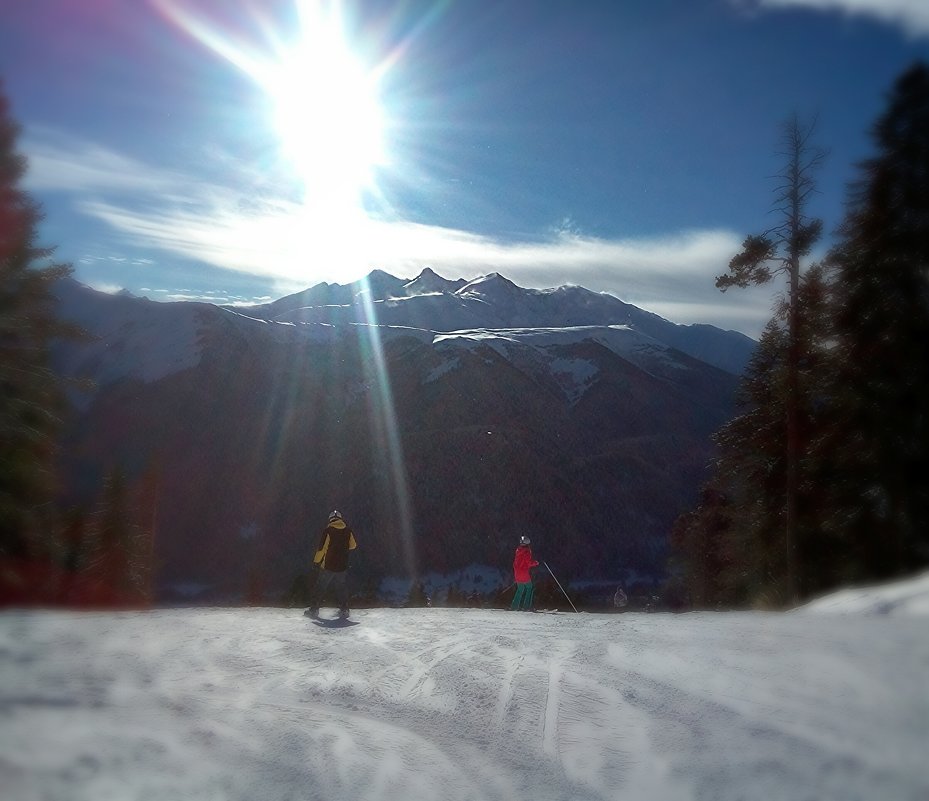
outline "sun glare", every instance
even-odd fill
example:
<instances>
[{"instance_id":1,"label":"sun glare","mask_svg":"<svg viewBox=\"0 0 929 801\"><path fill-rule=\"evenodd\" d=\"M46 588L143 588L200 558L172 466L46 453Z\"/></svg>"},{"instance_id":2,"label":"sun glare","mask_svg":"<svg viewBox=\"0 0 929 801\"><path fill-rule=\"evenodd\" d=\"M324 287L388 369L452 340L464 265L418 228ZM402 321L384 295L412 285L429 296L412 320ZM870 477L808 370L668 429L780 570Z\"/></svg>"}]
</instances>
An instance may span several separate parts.
<instances>
[{"instance_id":1,"label":"sun glare","mask_svg":"<svg viewBox=\"0 0 929 801\"><path fill-rule=\"evenodd\" d=\"M302 183L307 207L351 215L359 211L363 189L374 186L374 168L387 162L383 140L384 115L378 89L383 66L365 64L348 39L339 0L295 0L299 23L292 35L274 37L271 54L260 54L185 10L176 0L154 0L165 16L249 76L268 96L273 117L270 121L279 139L281 153Z\"/></svg>"},{"instance_id":2,"label":"sun glare","mask_svg":"<svg viewBox=\"0 0 929 801\"><path fill-rule=\"evenodd\" d=\"M385 161L383 142L383 118L375 72L367 70L347 44L337 4L329 14L318 2L304 2L301 7L301 28L297 42L269 69L263 82L274 106L274 120L284 153L297 171L306 191L307 199L327 204L359 204L361 190L373 183L373 169Z\"/></svg>"}]
</instances>

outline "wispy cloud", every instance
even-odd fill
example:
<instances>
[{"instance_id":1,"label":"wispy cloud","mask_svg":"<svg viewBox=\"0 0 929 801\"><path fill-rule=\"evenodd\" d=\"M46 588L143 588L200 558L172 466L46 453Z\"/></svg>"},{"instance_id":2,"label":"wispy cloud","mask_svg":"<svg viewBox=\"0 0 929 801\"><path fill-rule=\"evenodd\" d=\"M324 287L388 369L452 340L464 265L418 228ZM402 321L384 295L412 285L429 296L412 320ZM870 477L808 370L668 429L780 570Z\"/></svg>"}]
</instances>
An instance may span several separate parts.
<instances>
[{"instance_id":1,"label":"wispy cloud","mask_svg":"<svg viewBox=\"0 0 929 801\"><path fill-rule=\"evenodd\" d=\"M570 283L611 294L679 322L707 322L757 335L769 315L771 291L740 293L738 297L720 295L713 283L740 245L741 236L726 230L698 230L651 238L601 239L577 233L575 226L561 226L557 232L533 242L514 242L462 230L401 220L373 220L361 214L334 219L282 197L258 197L239 186L188 180L177 171L165 171L85 142L64 148L61 141L48 138L29 149L33 186L74 196L77 209L117 233L126 246L170 254L223 269L274 280L286 292L324 281L347 283L378 267L400 277L413 277L427 265L449 278L472 278L497 270L522 286L543 288Z\"/></svg>"},{"instance_id":2,"label":"wispy cloud","mask_svg":"<svg viewBox=\"0 0 929 801\"><path fill-rule=\"evenodd\" d=\"M867 16L889 24L901 27L912 37L929 37L929 1L925 0L733 0L737 5L775 9L782 8L806 8L819 11L839 12L852 16Z\"/></svg>"},{"instance_id":3,"label":"wispy cloud","mask_svg":"<svg viewBox=\"0 0 929 801\"><path fill-rule=\"evenodd\" d=\"M28 156L28 169L24 183L30 191L62 191L78 193L154 193L171 196L185 183L182 175L165 169L156 169L140 161L85 140L42 128L32 128L24 141L23 147Z\"/></svg>"}]
</instances>

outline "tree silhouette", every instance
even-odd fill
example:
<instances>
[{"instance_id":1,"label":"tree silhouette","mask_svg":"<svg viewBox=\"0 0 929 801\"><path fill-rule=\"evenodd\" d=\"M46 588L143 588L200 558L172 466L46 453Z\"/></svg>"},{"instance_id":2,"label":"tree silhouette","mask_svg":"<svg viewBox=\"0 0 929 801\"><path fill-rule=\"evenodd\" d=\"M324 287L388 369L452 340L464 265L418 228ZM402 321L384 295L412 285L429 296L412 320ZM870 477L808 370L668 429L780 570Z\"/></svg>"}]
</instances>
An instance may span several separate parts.
<instances>
[{"instance_id":1,"label":"tree silhouette","mask_svg":"<svg viewBox=\"0 0 929 801\"><path fill-rule=\"evenodd\" d=\"M785 594L790 601L798 597L796 548L801 457L799 379L801 352L799 328L801 262L821 235L823 222L807 215L808 202L815 191L814 175L825 157L824 152L811 144L815 123L804 124L795 115L783 126L781 154L786 161L778 176L774 205L779 217L778 224L761 234L748 236L743 243L743 250L730 261L728 273L717 277L716 286L723 291L733 286L742 287L766 283L779 273L787 276L787 342L785 416L785 505L783 539L783 557L785 561Z\"/></svg>"},{"instance_id":2,"label":"tree silhouette","mask_svg":"<svg viewBox=\"0 0 929 801\"><path fill-rule=\"evenodd\" d=\"M872 130L878 153L862 165L860 180L854 185L840 241L830 256L836 271L836 352L839 358L834 391L834 432L836 525L846 529L858 563L857 574L875 578L898 575L929 561L929 484L925 479L929 465L929 67L917 63L898 79L890 94L887 108Z\"/></svg>"},{"instance_id":3,"label":"tree silhouette","mask_svg":"<svg viewBox=\"0 0 929 801\"><path fill-rule=\"evenodd\" d=\"M19 187L26 168L26 160L15 150L20 128L11 117L8 101L0 86L0 561L48 558L54 550L48 533L53 527L52 503L56 488L54 467L55 437L64 405L61 381L49 365L49 346L54 337L75 336L75 330L56 319L51 285L72 271L69 265L49 261L53 250L37 245L37 228L42 216L38 204Z\"/></svg>"}]
</instances>

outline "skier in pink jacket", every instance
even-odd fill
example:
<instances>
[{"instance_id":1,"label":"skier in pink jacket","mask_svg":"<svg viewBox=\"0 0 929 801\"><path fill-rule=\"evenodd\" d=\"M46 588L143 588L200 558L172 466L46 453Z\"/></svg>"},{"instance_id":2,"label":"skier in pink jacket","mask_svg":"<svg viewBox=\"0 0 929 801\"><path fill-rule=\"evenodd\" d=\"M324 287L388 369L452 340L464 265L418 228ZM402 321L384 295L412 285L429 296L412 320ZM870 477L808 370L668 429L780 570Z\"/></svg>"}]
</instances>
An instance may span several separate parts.
<instances>
[{"instance_id":1,"label":"skier in pink jacket","mask_svg":"<svg viewBox=\"0 0 929 801\"><path fill-rule=\"evenodd\" d=\"M530 574L530 568L538 566L539 562L533 559L528 536L521 536L519 545L516 550L513 565L516 590L510 609L514 611L531 611L532 607L534 590Z\"/></svg>"}]
</instances>

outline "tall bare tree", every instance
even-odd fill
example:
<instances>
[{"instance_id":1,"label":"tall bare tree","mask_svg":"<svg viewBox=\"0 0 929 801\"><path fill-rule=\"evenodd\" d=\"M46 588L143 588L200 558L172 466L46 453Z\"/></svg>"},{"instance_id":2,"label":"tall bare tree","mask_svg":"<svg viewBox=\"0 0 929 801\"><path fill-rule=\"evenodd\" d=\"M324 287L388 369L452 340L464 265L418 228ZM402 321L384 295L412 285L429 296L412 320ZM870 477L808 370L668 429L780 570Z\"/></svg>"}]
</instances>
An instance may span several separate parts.
<instances>
[{"instance_id":1,"label":"tall bare tree","mask_svg":"<svg viewBox=\"0 0 929 801\"><path fill-rule=\"evenodd\" d=\"M776 276L785 275L787 279L786 325L787 329L787 396L785 400L786 430L786 476L784 522L785 595L788 602L799 598L797 559L798 506L801 450L799 415L800 335L799 331L801 262L821 235L823 221L809 216L807 211L811 197L816 191L814 175L825 159L825 152L812 144L816 121L803 122L795 114L783 126L779 154L784 160L784 166L776 176L778 182L775 190L774 209L778 218L776 225L760 234L750 235L744 240L742 251L731 259L727 273L716 278L716 286L722 291L734 286L742 288L766 283Z\"/></svg>"}]
</instances>

